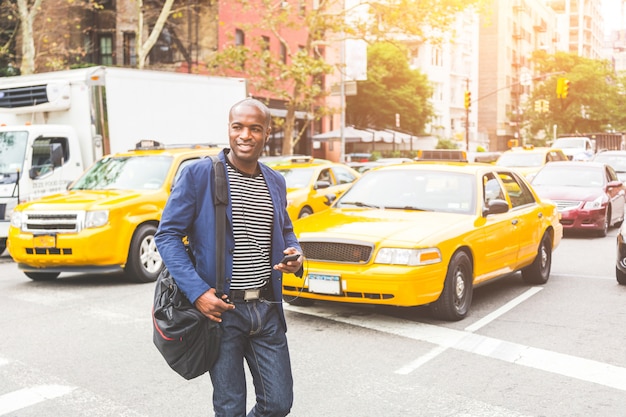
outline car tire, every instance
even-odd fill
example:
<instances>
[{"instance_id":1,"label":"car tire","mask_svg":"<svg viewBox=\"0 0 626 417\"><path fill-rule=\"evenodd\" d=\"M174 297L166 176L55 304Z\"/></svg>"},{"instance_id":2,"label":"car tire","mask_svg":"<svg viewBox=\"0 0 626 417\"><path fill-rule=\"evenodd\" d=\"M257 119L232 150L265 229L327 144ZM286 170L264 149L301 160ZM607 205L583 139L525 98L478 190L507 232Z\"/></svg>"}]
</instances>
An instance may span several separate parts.
<instances>
[{"instance_id":1,"label":"car tire","mask_svg":"<svg viewBox=\"0 0 626 417\"><path fill-rule=\"evenodd\" d=\"M3 254L6 249L6 243L7 239L5 238L1 238L0 241L0 255Z\"/></svg>"},{"instance_id":2,"label":"car tire","mask_svg":"<svg viewBox=\"0 0 626 417\"><path fill-rule=\"evenodd\" d=\"M126 277L131 281L140 283L155 282L164 265L156 247L154 236L157 230L156 226L151 224L144 224L136 230L132 239L129 251L127 263L124 269Z\"/></svg>"},{"instance_id":3,"label":"car tire","mask_svg":"<svg viewBox=\"0 0 626 417\"><path fill-rule=\"evenodd\" d=\"M56 279L61 274L58 272L24 272L25 275L29 278L34 281L51 281Z\"/></svg>"},{"instance_id":4,"label":"car tire","mask_svg":"<svg viewBox=\"0 0 626 417\"><path fill-rule=\"evenodd\" d=\"M550 275L552 254L552 242L548 233L546 232L541 240L536 257L532 264L522 270L522 278L527 284L539 285L547 283Z\"/></svg>"},{"instance_id":5,"label":"car tire","mask_svg":"<svg viewBox=\"0 0 626 417\"><path fill-rule=\"evenodd\" d=\"M626 273L620 270L616 267L616 276L617 282L621 285L626 285Z\"/></svg>"},{"instance_id":6,"label":"car tire","mask_svg":"<svg viewBox=\"0 0 626 417\"><path fill-rule=\"evenodd\" d=\"M298 218L301 218L306 217L314 213L313 212L310 207L303 207L300 211Z\"/></svg>"},{"instance_id":7,"label":"car tire","mask_svg":"<svg viewBox=\"0 0 626 417\"><path fill-rule=\"evenodd\" d=\"M602 229L598 230L598 236L601 237L606 237L608 233L610 226L611 212L610 208L607 208L605 215L603 227Z\"/></svg>"},{"instance_id":8,"label":"car tire","mask_svg":"<svg viewBox=\"0 0 626 417\"><path fill-rule=\"evenodd\" d=\"M462 251L458 251L453 256L448 267L443 289L438 300L430 305L430 309L433 316L438 319L449 321L457 321L463 319L468 313L471 305L473 294L473 272L472 263L466 252Z\"/></svg>"}]
</instances>

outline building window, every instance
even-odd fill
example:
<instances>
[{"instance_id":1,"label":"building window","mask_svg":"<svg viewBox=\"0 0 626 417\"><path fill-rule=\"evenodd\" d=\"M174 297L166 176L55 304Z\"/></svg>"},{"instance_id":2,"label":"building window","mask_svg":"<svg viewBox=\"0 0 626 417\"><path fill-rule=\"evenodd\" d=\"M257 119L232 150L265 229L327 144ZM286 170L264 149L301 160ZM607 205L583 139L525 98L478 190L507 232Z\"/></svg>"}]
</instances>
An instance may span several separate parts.
<instances>
[{"instance_id":1,"label":"building window","mask_svg":"<svg viewBox=\"0 0 626 417\"><path fill-rule=\"evenodd\" d=\"M98 43L99 47L98 54L98 64L106 66L111 66L114 64L113 59L113 40L112 35L109 34L99 35L99 39Z\"/></svg>"},{"instance_id":2,"label":"building window","mask_svg":"<svg viewBox=\"0 0 626 417\"><path fill-rule=\"evenodd\" d=\"M443 54L441 48L437 47L433 47L432 49L431 64L432 66L436 66L439 67L443 66L443 60L442 56Z\"/></svg>"},{"instance_id":3,"label":"building window","mask_svg":"<svg viewBox=\"0 0 626 417\"><path fill-rule=\"evenodd\" d=\"M123 49L124 54L123 59L123 65L128 66L135 67L137 63L136 56L136 37L134 32L124 32Z\"/></svg>"},{"instance_id":4,"label":"building window","mask_svg":"<svg viewBox=\"0 0 626 417\"><path fill-rule=\"evenodd\" d=\"M246 45L245 44L245 36L244 32L240 29L236 29L235 34L235 45L240 46Z\"/></svg>"},{"instance_id":5,"label":"building window","mask_svg":"<svg viewBox=\"0 0 626 417\"><path fill-rule=\"evenodd\" d=\"M287 64L287 51L286 47L284 43L281 43L280 48L280 54L281 60L283 64Z\"/></svg>"}]
</instances>

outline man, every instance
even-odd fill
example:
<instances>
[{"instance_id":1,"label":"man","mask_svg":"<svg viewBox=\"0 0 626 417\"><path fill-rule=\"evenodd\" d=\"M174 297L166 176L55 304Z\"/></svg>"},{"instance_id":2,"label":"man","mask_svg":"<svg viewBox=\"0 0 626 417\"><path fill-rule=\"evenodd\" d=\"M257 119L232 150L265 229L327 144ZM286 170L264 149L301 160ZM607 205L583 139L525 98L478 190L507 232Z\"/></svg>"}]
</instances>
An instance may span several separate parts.
<instances>
[{"instance_id":1,"label":"man","mask_svg":"<svg viewBox=\"0 0 626 417\"><path fill-rule=\"evenodd\" d=\"M215 220L213 200L212 159L206 158L185 168L176 184L166 205L155 239L162 258L181 289L193 304L211 320L221 323L223 332L219 357L210 372L213 388L213 404L216 417L246 416L246 383L243 361L247 362L254 382L256 403L247 416L284 416L289 413L293 400L293 383L286 334L286 325L282 304L282 272L302 274L302 253L286 209L286 183L280 174L258 161L269 136L271 116L267 107L256 99L246 99L231 107L229 118L229 148L219 154L227 169L229 200L227 211L225 267L225 295L220 299L215 292L215 247L214 240ZM188 237L196 263L195 268L186 252L182 240L184 236ZM285 254L298 254L297 260L280 262Z\"/></svg>"}]
</instances>

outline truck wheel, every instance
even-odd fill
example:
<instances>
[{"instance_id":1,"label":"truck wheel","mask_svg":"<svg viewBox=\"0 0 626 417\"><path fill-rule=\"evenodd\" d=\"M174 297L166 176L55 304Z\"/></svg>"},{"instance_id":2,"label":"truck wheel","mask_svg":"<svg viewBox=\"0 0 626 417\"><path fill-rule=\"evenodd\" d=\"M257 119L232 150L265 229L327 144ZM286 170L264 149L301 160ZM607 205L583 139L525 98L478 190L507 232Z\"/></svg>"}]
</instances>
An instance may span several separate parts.
<instances>
[{"instance_id":1,"label":"truck wheel","mask_svg":"<svg viewBox=\"0 0 626 417\"><path fill-rule=\"evenodd\" d=\"M25 275L29 278L35 281L48 281L56 279L60 274L59 272L24 272Z\"/></svg>"},{"instance_id":2,"label":"truck wheel","mask_svg":"<svg viewBox=\"0 0 626 417\"><path fill-rule=\"evenodd\" d=\"M430 305L430 309L434 317L444 320L451 321L457 321L463 319L468 313L473 297L473 280L472 263L467 253L460 251L454 254L450 262L444 283L443 289L438 300Z\"/></svg>"},{"instance_id":3,"label":"truck wheel","mask_svg":"<svg viewBox=\"0 0 626 417\"><path fill-rule=\"evenodd\" d=\"M146 224L141 226L136 230L131 243L127 263L125 267L125 272L128 279L132 281L141 283L150 282L155 282L163 267L163 263L155 244L154 236L157 230L156 226L150 224Z\"/></svg>"}]
</instances>

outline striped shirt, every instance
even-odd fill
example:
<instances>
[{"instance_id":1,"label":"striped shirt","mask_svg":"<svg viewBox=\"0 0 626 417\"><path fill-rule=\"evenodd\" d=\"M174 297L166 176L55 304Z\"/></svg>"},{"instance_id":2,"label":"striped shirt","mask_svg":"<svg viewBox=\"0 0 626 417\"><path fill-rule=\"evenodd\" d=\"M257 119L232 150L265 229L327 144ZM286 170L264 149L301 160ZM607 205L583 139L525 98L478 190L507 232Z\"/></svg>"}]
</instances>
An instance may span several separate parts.
<instances>
[{"instance_id":1,"label":"striped shirt","mask_svg":"<svg viewBox=\"0 0 626 417\"><path fill-rule=\"evenodd\" d=\"M233 256L233 269L232 280L230 288L235 290L250 289L262 287L270 279L272 270L271 259L271 240L273 216L273 206L269 190L261 172L252 176L238 170L229 163L227 163L232 208L233 228L235 246Z\"/></svg>"}]
</instances>

